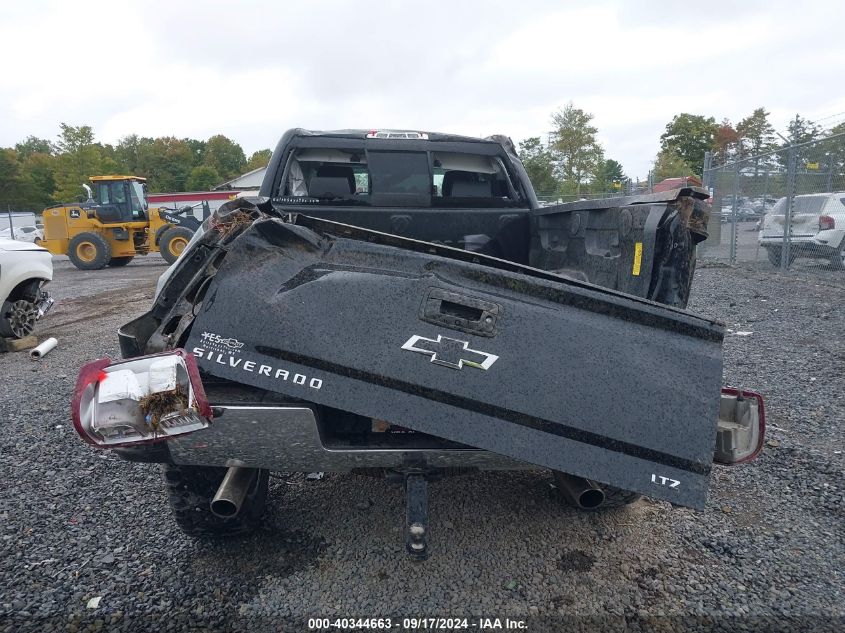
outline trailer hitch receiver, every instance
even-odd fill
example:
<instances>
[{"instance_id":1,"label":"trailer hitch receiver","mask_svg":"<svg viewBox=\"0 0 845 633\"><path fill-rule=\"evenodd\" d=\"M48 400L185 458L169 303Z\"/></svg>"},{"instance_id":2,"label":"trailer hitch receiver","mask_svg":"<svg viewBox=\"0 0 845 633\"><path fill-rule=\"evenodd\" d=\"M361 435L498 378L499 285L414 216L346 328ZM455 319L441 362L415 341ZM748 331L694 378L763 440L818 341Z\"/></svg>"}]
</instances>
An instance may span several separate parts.
<instances>
[{"instance_id":1,"label":"trailer hitch receiver","mask_svg":"<svg viewBox=\"0 0 845 633\"><path fill-rule=\"evenodd\" d=\"M428 524L428 483L423 473L412 473L406 475L404 482L406 498L406 510L405 533L406 548L409 555L416 560L426 560L428 556L428 546L427 542Z\"/></svg>"}]
</instances>

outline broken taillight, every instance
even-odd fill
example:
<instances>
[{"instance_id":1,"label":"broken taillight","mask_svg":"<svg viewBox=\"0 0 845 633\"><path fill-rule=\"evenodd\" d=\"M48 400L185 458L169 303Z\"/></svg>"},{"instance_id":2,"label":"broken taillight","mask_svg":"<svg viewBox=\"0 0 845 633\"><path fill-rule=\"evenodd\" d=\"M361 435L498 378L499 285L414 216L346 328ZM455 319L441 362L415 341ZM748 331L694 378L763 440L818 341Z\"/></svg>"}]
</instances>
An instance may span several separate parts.
<instances>
[{"instance_id":1,"label":"broken taillight","mask_svg":"<svg viewBox=\"0 0 845 633\"><path fill-rule=\"evenodd\" d=\"M819 230L831 230L835 229L835 218L827 215L822 215L819 219Z\"/></svg>"},{"instance_id":2,"label":"broken taillight","mask_svg":"<svg viewBox=\"0 0 845 633\"><path fill-rule=\"evenodd\" d=\"M159 354L139 357L113 363L110 359L100 359L84 365L80 370L72 400L72 419L74 427L84 441L101 448L108 448L161 441L208 427L212 418L212 412L206 398L194 356L180 349Z\"/></svg>"},{"instance_id":3,"label":"broken taillight","mask_svg":"<svg viewBox=\"0 0 845 633\"><path fill-rule=\"evenodd\" d=\"M724 386L721 390L720 408L714 457L715 462L728 465L734 465L753 460L762 451L765 435L765 411L763 398L759 393Z\"/></svg>"}]
</instances>

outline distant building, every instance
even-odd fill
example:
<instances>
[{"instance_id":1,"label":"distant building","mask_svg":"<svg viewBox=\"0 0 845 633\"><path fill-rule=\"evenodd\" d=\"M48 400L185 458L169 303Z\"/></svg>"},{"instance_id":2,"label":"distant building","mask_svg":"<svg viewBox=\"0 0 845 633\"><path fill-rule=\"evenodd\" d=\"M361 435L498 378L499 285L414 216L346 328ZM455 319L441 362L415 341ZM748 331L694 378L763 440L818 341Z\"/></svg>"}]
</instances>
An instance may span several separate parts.
<instances>
[{"instance_id":1,"label":"distant building","mask_svg":"<svg viewBox=\"0 0 845 633\"><path fill-rule=\"evenodd\" d=\"M207 201L211 212L213 212L222 205L238 196L239 191L226 190L226 191L185 192L151 193L147 194L149 208L159 208L164 207L179 210L187 206L193 207L194 216L198 218L202 217L202 203Z\"/></svg>"},{"instance_id":2,"label":"distant building","mask_svg":"<svg viewBox=\"0 0 845 633\"><path fill-rule=\"evenodd\" d=\"M694 176L686 176L682 177L668 178L654 185L652 189L654 193L686 187L702 187L702 181L698 178Z\"/></svg>"},{"instance_id":3,"label":"distant building","mask_svg":"<svg viewBox=\"0 0 845 633\"><path fill-rule=\"evenodd\" d=\"M214 191L227 190L236 190L249 193L254 192L254 196L260 187L267 169L266 164L265 166L251 171L214 187Z\"/></svg>"}]
</instances>

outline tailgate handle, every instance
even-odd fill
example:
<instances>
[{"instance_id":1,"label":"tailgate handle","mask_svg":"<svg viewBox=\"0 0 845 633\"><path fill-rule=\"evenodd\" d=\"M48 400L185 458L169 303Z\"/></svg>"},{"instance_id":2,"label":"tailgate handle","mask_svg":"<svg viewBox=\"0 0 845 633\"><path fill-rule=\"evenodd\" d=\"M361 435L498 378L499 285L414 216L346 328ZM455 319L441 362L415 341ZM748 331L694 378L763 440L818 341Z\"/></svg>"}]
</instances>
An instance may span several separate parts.
<instances>
[{"instance_id":1,"label":"tailgate handle","mask_svg":"<svg viewBox=\"0 0 845 633\"><path fill-rule=\"evenodd\" d=\"M427 322L470 333L491 337L495 335L497 322L500 311L500 306L492 302L465 296L433 287L429 291L421 309L421 319Z\"/></svg>"}]
</instances>

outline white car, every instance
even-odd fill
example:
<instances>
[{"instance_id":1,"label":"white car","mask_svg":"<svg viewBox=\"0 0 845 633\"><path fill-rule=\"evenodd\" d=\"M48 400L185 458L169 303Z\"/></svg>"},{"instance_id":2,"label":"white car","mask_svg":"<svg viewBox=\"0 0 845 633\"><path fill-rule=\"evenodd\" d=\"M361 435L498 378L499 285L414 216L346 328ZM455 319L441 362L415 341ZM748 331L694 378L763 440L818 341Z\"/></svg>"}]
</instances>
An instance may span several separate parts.
<instances>
[{"instance_id":1,"label":"white car","mask_svg":"<svg viewBox=\"0 0 845 633\"><path fill-rule=\"evenodd\" d=\"M43 229L35 226L23 226L19 227L14 227L14 237L12 237L12 228L7 228L0 230L0 239L12 239L25 242L38 243L44 239Z\"/></svg>"},{"instance_id":2,"label":"white car","mask_svg":"<svg viewBox=\"0 0 845 633\"><path fill-rule=\"evenodd\" d=\"M52 307L53 300L43 288L53 278L52 256L46 249L30 243L0 238L0 338L22 338L32 333L36 322Z\"/></svg>"},{"instance_id":3,"label":"white car","mask_svg":"<svg viewBox=\"0 0 845 633\"><path fill-rule=\"evenodd\" d=\"M806 257L827 259L834 268L845 268L845 192L799 195L794 197L790 237L790 264L797 257ZM788 198L781 198L764 217L759 237L759 244L766 249L770 262L775 266L780 266L784 233L785 213Z\"/></svg>"}]
</instances>

